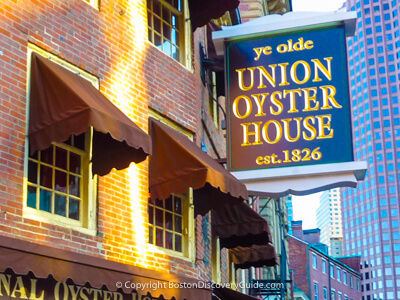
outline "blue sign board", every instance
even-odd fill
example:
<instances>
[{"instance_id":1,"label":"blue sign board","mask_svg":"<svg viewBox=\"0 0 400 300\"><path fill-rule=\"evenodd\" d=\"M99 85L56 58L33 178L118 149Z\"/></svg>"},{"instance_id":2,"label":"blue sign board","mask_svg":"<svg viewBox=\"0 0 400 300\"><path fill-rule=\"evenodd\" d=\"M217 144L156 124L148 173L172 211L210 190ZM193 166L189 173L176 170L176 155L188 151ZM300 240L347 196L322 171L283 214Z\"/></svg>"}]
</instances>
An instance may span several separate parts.
<instances>
[{"instance_id":1,"label":"blue sign board","mask_svg":"<svg viewBox=\"0 0 400 300\"><path fill-rule=\"evenodd\" d=\"M321 164L353 161L350 112L344 26L339 26L280 34L271 35L250 39L229 41L226 45L227 79L228 85L227 93L229 114L228 125L228 166L231 171L249 170L315 164Z\"/></svg>"}]
</instances>

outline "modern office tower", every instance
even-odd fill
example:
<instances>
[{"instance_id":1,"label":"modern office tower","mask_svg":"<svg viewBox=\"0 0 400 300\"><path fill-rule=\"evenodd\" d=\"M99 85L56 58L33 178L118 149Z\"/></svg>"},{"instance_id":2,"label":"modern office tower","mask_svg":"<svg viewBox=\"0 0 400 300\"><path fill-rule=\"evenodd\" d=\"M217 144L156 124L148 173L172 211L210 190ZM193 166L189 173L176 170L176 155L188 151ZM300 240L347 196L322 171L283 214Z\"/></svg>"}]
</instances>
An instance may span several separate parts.
<instances>
[{"instance_id":1,"label":"modern office tower","mask_svg":"<svg viewBox=\"0 0 400 300\"><path fill-rule=\"evenodd\" d=\"M329 190L323 192L320 197L320 201L319 206L316 212L316 223L317 227L321 230L320 234L320 238L321 242L327 245L329 249L329 254L333 257L343 256L342 247L342 239L343 235L342 230L342 217L341 212L340 191L339 187L335 189Z\"/></svg>"},{"instance_id":2,"label":"modern office tower","mask_svg":"<svg viewBox=\"0 0 400 300\"><path fill-rule=\"evenodd\" d=\"M288 233L291 234L292 234L292 221L294 220L293 217L293 208L292 199L292 195L287 195L289 196L284 197L284 201L286 202L287 211L288 227Z\"/></svg>"},{"instance_id":3,"label":"modern office tower","mask_svg":"<svg viewBox=\"0 0 400 300\"><path fill-rule=\"evenodd\" d=\"M368 170L366 178L356 189L347 188L342 190L342 204L344 228L344 239L345 255L357 254L362 255L363 300L384 299L388 300L400 299L400 240L399 225L400 139L399 88L400 78L400 38L399 15L400 2L396 0L390 1L386 0L349 0L345 3L347 10L357 11L357 20L355 36L347 39L350 88L353 130L353 140L355 160L363 160L368 162Z\"/></svg>"}]
</instances>

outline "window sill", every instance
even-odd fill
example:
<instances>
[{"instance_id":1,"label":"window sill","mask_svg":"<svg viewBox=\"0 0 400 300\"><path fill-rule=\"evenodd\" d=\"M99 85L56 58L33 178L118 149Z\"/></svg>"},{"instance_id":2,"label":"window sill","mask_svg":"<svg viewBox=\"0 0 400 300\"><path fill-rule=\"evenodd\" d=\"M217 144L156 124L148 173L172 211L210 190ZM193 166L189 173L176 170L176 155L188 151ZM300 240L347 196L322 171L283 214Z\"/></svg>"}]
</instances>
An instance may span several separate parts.
<instances>
[{"instance_id":1,"label":"window sill","mask_svg":"<svg viewBox=\"0 0 400 300\"><path fill-rule=\"evenodd\" d=\"M63 220L60 220L56 219L59 217L55 216L54 215L54 219L49 218L45 216L40 213L36 212L36 210L28 207L26 207L23 214L23 218L29 219L53 225L69 229L78 231L78 232L91 236L96 236L97 234L97 230L95 229L84 228L84 227L71 224L67 222L63 222ZM64 218L60 217L60 219Z\"/></svg>"},{"instance_id":2,"label":"window sill","mask_svg":"<svg viewBox=\"0 0 400 300\"><path fill-rule=\"evenodd\" d=\"M162 254L175 258L180 259L184 261L189 262L194 264L195 262L195 258L193 257L188 257L186 256L182 253L167 249L156 246L151 244L147 244L147 247L148 251L153 252L158 254Z\"/></svg>"}]
</instances>

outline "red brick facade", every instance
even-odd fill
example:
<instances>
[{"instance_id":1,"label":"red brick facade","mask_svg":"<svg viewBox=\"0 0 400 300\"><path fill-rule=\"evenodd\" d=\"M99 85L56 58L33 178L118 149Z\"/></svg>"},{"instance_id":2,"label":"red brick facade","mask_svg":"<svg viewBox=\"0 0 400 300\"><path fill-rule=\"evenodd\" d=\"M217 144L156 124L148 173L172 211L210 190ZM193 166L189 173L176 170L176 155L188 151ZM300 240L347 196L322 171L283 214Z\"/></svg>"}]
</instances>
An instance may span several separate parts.
<instances>
[{"instance_id":1,"label":"red brick facade","mask_svg":"<svg viewBox=\"0 0 400 300\"><path fill-rule=\"evenodd\" d=\"M360 285L361 275L359 272L360 256L340 259L336 259L321 251L319 247L321 245L317 239L315 246L295 236L290 236L289 241L289 266L292 271L292 278L295 286L304 293L311 299L316 299L314 294L318 293L318 299L340 299L345 300L347 295L347 300L361 300L361 294ZM357 264L358 259L358 268L354 268ZM308 235L306 230L304 236Z\"/></svg>"},{"instance_id":2,"label":"red brick facade","mask_svg":"<svg viewBox=\"0 0 400 300\"><path fill-rule=\"evenodd\" d=\"M197 217L196 232L196 262L147 251L143 253L148 238L147 217L148 185L148 160L121 171L112 170L110 174L99 178L97 204L97 234L93 236L63 227L24 218L23 211L25 136L27 128L27 110L28 42L33 44L90 73L99 78L101 92L144 130L148 131L148 107L194 133L195 140L198 146L205 135L201 122L202 113L212 137L220 141L216 143L220 156L225 158L222 134L208 119L208 94L203 86L199 73L200 67L198 49L199 42L204 40L204 29L198 29L193 39L192 65L186 67L167 56L147 41L147 22L146 1L113 0L101 0L99 11L82 0L46 0L42 1L26 0L3 0L0 5L0 205L0 234L74 252L78 252L119 262L211 281L211 245L204 241L210 241L210 228L204 236L203 223L208 218ZM206 138L209 155L217 158ZM129 178L132 173L136 174L135 183ZM135 186L136 195L132 191L132 184Z\"/></svg>"}]
</instances>

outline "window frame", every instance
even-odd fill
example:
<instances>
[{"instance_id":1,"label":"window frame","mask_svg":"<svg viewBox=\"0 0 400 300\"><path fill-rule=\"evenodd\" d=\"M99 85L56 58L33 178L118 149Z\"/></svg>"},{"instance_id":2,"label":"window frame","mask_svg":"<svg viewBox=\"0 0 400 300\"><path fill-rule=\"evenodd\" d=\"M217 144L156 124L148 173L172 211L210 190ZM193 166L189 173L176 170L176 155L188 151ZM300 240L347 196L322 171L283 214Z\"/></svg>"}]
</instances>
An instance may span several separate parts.
<instances>
[{"instance_id":1,"label":"window frame","mask_svg":"<svg viewBox=\"0 0 400 300\"><path fill-rule=\"evenodd\" d=\"M178 37L180 53L180 58L176 59L171 55L167 54L163 49L159 49L154 43L154 33L155 29L150 26L149 19L148 7L146 5L147 27L148 35L147 39L149 43L169 57L180 64L189 69L192 70L191 57L191 33L190 22L187 20L190 20L188 0L181 0L182 9L181 14L178 18L178 21L181 27L181 29ZM171 5L164 0L151 0L154 1L158 1L162 5L167 7L171 11L176 10ZM150 30L152 33L152 40L149 39Z\"/></svg>"},{"instance_id":2,"label":"window frame","mask_svg":"<svg viewBox=\"0 0 400 300\"><path fill-rule=\"evenodd\" d=\"M77 73L83 78L89 81L98 89L99 87L99 82L98 78L83 70L28 42L27 61L27 81L26 100L27 98L26 115L27 123L25 141L24 166L23 199L23 217L29 219L75 230L88 235L95 236L97 233L97 193L98 175L92 174L91 162L93 127L90 127L85 134L85 142L87 149L87 155L81 163L85 173L81 182L83 193L80 211L80 219L79 221L44 211L37 208L28 207L27 203L28 197L28 168L30 155L29 150L29 138L28 134L29 126L29 109L31 54L35 52L42 56L50 59L54 62L72 72ZM53 142L52 145L65 149L67 148L71 149L72 147L66 144Z\"/></svg>"},{"instance_id":3,"label":"window frame","mask_svg":"<svg viewBox=\"0 0 400 300\"><path fill-rule=\"evenodd\" d=\"M312 267L315 269L317 269L318 265L317 260L317 255L314 253L312 253Z\"/></svg>"},{"instance_id":4,"label":"window frame","mask_svg":"<svg viewBox=\"0 0 400 300\"><path fill-rule=\"evenodd\" d=\"M191 187L187 193L183 194L170 194L173 196L180 197L182 200L182 215L181 213L183 223L182 226L182 251L178 251L160 246L155 245L157 244L150 243L148 238L148 244L150 247L154 247L160 251L170 256L176 257L184 259L188 259L193 260L194 248L193 250L194 242L193 244L194 226L194 215L193 194L193 190ZM150 224L149 219L147 222L149 231L150 233L151 227L156 227L156 224ZM155 242L155 237L153 234L153 238ZM152 206L157 207L155 204Z\"/></svg>"},{"instance_id":5,"label":"window frame","mask_svg":"<svg viewBox=\"0 0 400 300\"><path fill-rule=\"evenodd\" d=\"M153 244L149 243L149 239L147 236L147 241L148 249L152 251L165 254L174 257L189 261L193 263L195 262L195 220L193 198L193 190L191 187L188 191L187 195L182 195L189 199L184 204L188 206L186 208L187 216L183 212L182 215L187 221L187 225L184 224L183 231L187 230L185 241L181 242L186 244L185 253L172 250L157 246ZM154 110L149 108L148 114L149 118L155 119L187 136L189 140L193 141L193 134L186 129L171 121ZM149 227L149 223L147 219L147 224ZM176 196L182 196L181 194Z\"/></svg>"},{"instance_id":6,"label":"window frame","mask_svg":"<svg viewBox=\"0 0 400 300\"><path fill-rule=\"evenodd\" d=\"M101 9L100 8L100 0L83 0L83 1L91 6L97 10Z\"/></svg>"}]
</instances>

